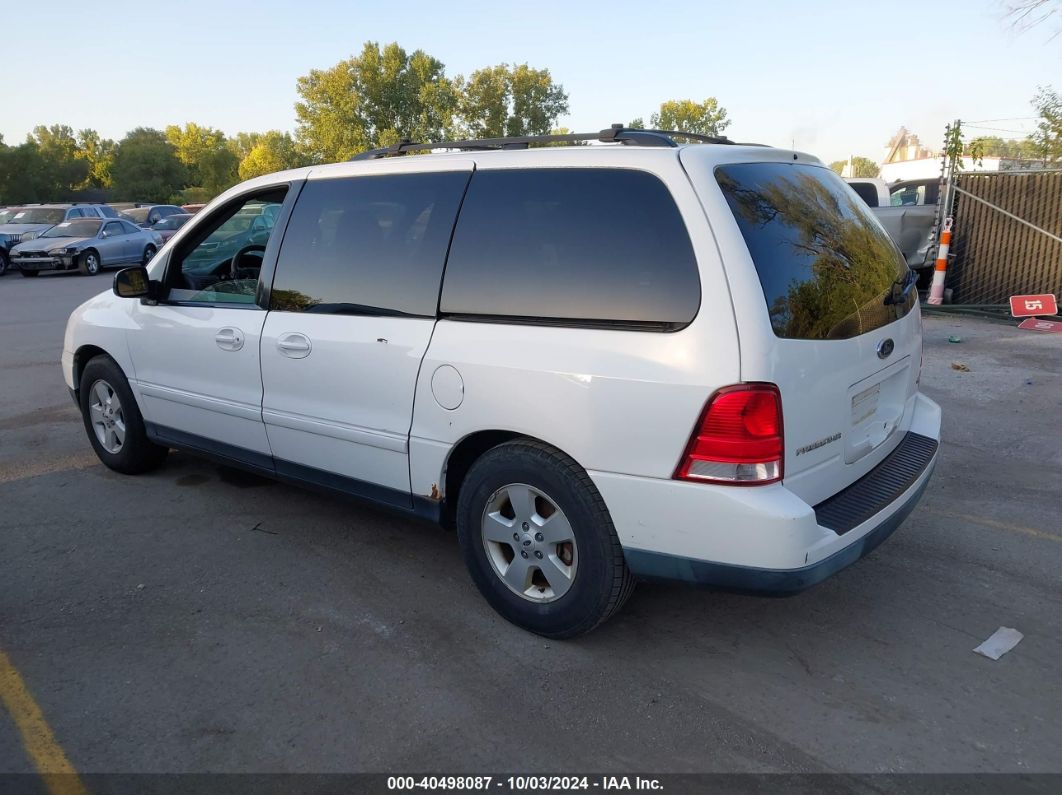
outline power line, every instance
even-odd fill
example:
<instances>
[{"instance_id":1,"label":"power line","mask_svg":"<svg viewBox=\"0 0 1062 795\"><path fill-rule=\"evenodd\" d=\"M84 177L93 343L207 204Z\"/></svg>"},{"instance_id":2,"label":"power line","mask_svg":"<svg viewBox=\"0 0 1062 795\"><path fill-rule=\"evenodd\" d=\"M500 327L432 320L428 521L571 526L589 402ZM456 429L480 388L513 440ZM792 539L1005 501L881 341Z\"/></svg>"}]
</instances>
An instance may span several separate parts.
<instances>
[{"instance_id":1,"label":"power line","mask_svg":"<svg viewBox=\"0 0 1062 795\"><path fill-rule=\"evenodd\" d=\"M982 126L971 124L964 124L963 126L973 129L994 131L995 132L999 132L1010 133L1018 135L1027 135L1032 132L1028 130L1020 130L1008 129L986 126Z\"/></svg>"},{"instance_id":2,"label":"power line","mask_svg":"<svg viewBox=\"0 0 1062 795\"><path fill-rule=\"evenodd\" d=\"M978 124L1008 121L1036 120L1040 117L1011 117L1007 118L1003 118L979 120L976 120L966 123L971 125Z\"/></svg>"}]
</instances>

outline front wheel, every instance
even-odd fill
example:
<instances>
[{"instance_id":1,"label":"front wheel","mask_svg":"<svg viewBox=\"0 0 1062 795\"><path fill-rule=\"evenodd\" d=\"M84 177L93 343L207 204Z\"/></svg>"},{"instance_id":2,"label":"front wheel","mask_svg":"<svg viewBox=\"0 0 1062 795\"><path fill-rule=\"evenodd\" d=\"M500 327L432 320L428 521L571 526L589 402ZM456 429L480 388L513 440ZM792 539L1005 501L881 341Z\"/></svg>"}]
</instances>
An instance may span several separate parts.
<instances>
[{"instance_id":1,"label":"front wheel","mask_svg":"<svg viewBox=\"0 0 1062 795\"><path fill-rule=\"evenodd\" d=\"M528 439L503 444L488 451L474 463L461 487L457 509L458 535L465 561L479 590L496 611L514 624L549 638L570 638L590 631L620 608L633 590L634 579L627 567L610 515L600 494L584 470L567 455L543 443Z\"/></svg>"},{"instance_id":2,"label":"front wheel","mask_svg":"<svg viewBox=\"0 0 1062 795\"><path fill-rule=\"evenodd\" d=\"M78 269L82 275L94 275L98 273L101 265L98 253L92 250L83 253L78 260Z\"/></svg>"},{"instance_id":3,"label":"front wheel","mask_svg":"<svg viewBox=\"0 0 1062 795\"><path fill-rule=\"evenodd\" d=\"M141 265L145 266L149 263L156 254L157 250L154 245L148 245L145 249L142 259Z\"/></svg>"},{"instance_id":4,"label":"front wheel","mask_svg":"<svg viewBox=\"0 0 1062 795\"><path fill-rule=\"evenodd\" d=\"M97 356L87 363L80 379L79 400L85 429L96 454L107 467L125 474L139 474L158 467L166 457L168 449L155 444L147 438L143 420L125 377L116 362L106 356Z\"/></svg>"}]
</instances>

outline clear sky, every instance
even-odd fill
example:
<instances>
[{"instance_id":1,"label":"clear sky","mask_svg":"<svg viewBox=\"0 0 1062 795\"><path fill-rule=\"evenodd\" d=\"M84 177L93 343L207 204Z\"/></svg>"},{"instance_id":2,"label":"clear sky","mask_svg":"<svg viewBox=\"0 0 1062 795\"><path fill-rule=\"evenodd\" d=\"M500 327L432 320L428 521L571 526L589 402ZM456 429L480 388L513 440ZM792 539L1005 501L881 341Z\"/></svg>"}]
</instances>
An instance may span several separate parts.
<instances>
[{"instance_id":1,"label":"clear sky","mask_svg":"<svg viewBox=\"0 0 1062 795\"><path fill-rule=\"evenodd\" d=\"M409 51L420 48L444 62L450 76L506 61L548 68L570 94L571 114L558 123L582 132L650 114L663 99L716 97L731 115L731 138L799 148L829 161L857 153L879 161L885 142L903 124L932 148L939 147L946 121L958 117L971 121L1009 119L985 125L1019 132L1031 129L1031 99L1039 83L1062 89L1062 36L1049 41L1049 29L1016 33L1005 18L1006 0L843 1L769 2L764 0L627 2L336 2L319 0L137 2L23 3L4 13L7 81L0 130L8 144L19 143L34 125L62 123L118 139L130 128L193 121L231 132L272 129L294 130L295 79L313 68L325 68L359 51L366 40L397 41ZM1015 133L979 130L1009 138Z\"/></svg>"}]
</instances>

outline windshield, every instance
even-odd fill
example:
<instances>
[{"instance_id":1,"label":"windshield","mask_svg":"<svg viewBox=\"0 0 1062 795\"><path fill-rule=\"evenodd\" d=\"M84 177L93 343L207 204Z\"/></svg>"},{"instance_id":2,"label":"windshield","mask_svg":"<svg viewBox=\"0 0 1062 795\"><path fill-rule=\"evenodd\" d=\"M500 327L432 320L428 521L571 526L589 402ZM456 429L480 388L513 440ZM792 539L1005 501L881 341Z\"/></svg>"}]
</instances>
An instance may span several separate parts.
<instances>
[{"instance_id":1,"label":"windshield","mask_svg":"<svg viewBox=\"0 0 1062 795\"><path fill-rule=\"evenodd\" d=\"M237 214L219 227L216 231L224 233L231 232L240 232L245 231L250 228L254 218L259 217L246 214Z\"/></svg>"},{"instance_id":2,"label":"windshield","mask_svg":"<svg viewBox=\"0 0 1062 795\"><path fill-rule=\"evenodd\" d=\"M716 178L734 215L750 253L765 296L772 326L778 337L801 339L844 339L872 331L906 315L915 304L915 291L910 289L909 272L902 255L863 202L835 173L824 167L790 163L753 163L722 166L716 169Z\"/></svg>"},{"instance_id":3,"label":"windshield","mask_svg":"<svg viewBox=\"0 0 1062 795\"><path fill-rule=\"evenodd\" d=\"M151 208L147 207L140 208L133 208L122 212L121 216L138 224L145 221Z\"/></svg>"},{"instance_id":4,"label":"windshield","mask_svg":"<svg viewBox=\"0 0 1062 795\"><path fill-rule=\"evenodd\" d=\"M57 208L25 208L17 211L8 223L25 224L55 224L63 221L65 214L65 210Z\"/></svg>"},{"instance_id":5,"label":"windshield","mask_svg":"<svg viewBox=\"0 0 1062 795\"><path fill-rule=\"evenodd\" d=\"M155 223L152 228L156 230L176 230L181 228L191 217L191 215L172 215Z\"/></svg>"},{"instance_id":6,"label":"windshield","mask_svg":"<svg viewBox=\"0 0 1062 795\"><path fill-rule=\"evenodd\" d=\"M58 224L40 235L41 238L76 238L93 237L98 233L102 220L80 219Z\"/></svg>"},{"instance_id":7,"label":"windshield","mask_svg":"<svg viewBox=\"0 0 1062 795\"><path fill-rule=\"evenodd\" d=\"M0 224L4 224L13 222L11 220L18 210L16 209L8 209L0 211Z\"/></svg>"}]
</instances>

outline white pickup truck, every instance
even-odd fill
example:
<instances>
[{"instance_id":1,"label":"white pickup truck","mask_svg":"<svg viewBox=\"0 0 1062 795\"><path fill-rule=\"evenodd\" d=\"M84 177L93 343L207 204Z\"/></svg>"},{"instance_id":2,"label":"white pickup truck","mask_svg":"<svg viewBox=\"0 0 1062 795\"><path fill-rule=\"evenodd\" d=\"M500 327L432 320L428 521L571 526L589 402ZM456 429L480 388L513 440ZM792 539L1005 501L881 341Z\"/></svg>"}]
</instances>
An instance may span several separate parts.
<instances>
[{"instance_id":1,"label":"white pickup truck","mask_svg":"<svg viewBox=\"0 0 1062 795\"><path fill-rule=\"evenodd\" d=\"M929 253L936 247L932 228L936 217L939 189L939 179L910 180L889 184L878 178L846 178L847 182L868 205L900 249L910 267L916 269L927 268L934 265Z\"/></svg>"}]
</instances>

